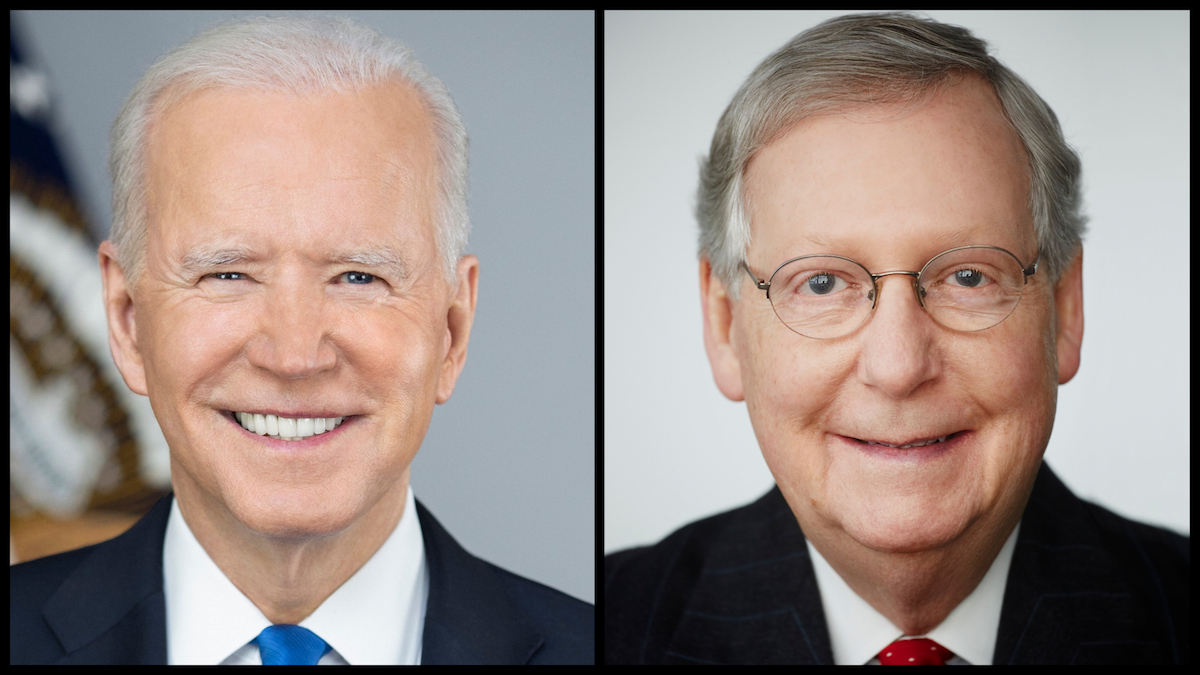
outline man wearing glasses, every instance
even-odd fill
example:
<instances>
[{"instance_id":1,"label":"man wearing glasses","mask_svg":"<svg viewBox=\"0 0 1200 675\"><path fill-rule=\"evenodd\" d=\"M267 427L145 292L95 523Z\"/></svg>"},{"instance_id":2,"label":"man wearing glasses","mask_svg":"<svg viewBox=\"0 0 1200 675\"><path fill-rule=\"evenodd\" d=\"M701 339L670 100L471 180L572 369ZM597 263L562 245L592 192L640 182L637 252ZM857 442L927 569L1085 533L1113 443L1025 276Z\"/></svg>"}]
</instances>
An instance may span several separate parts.
<instances>
[{"instance_id":1,"label":"man wearing glasses","mask_svg":"<svg viewBox=\"0 0 1200 675\"><path fill-rule=\"evenodd\" d=\"M751 505L688 525L654 546L612 553L605 560L605 663L995 664L1004 663L1187 663L1190 658L1188 537L1128 520L1074 496L1041 461L1053 427L1057 388L1077 373L1083 332L1080 164L1047 104L965 29L899 14L837 17L801 34L761 64L739 91L720 121L702 170L698 214L701 227L700 275L706 349L721 393L744 402L777 488Z\"/></svg>"}]
</instances>

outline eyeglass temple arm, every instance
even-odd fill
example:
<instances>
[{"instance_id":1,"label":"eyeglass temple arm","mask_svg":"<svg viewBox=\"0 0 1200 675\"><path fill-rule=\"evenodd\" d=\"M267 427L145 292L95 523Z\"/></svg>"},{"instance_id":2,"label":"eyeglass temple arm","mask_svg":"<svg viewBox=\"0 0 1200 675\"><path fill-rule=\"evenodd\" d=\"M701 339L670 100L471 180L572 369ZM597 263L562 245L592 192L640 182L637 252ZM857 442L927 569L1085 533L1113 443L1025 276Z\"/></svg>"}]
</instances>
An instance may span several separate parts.
<instances>
[{"instance_id":1,"label":"eyeglass temple arm","mask_svg":"<svg viewBox=\"0 0 1200 675\"><path fill-rule=\"evenodd\" d=\"M741 266L751 278L757 288L761 290L768 291L770 285L767 281L759 280L749 268L747 264L743 260Z\"/></svg>"},{"instance_id":2,"label":"eyeglass temple arm","mask_svg":"<svg viewBox=\"0 0 1200 675\"><path fill-rule=\"evenodd\" d=\"M1040 262L1040 249L1037 255L1031 265L1023 270L1022 270L1025 277L1025 282L1028 283L1028 277L1034 275L1036 272Z\"/></svg>"}]
</instances>

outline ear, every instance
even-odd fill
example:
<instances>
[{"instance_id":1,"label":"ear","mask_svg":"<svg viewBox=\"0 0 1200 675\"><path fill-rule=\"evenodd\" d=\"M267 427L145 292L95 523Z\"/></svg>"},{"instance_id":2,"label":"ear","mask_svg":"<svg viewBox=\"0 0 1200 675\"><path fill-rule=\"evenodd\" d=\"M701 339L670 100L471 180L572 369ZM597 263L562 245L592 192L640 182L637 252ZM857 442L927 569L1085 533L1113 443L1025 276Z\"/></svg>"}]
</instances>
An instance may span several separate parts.
<instances>
[{"instance_id":1,"label":"ear","mask_svg":"<svg viewBox=\"0 0 1200 675\"><path fill-rule=\"evenodd\" d=\"M457 286L448 309L444 345L444 354L437 388L436 403L441 404L449 400L465 363L469 338L476 306L479 266L478 258L473 255L465 255L458 261L456 270Z\"/></svg>"},{"instance_id":2,"label":"ear","mask_svg":"<svg viewBox=\"0 0 1200 675\"><path fill-rule=\"evenodd\" d=\"M1083 254L1081 246L1078 254L1061 277L1054 290L1057 313L1057 356L1059 375L1059 384L1067 384L1075 375L1079 369L1081 348L1084 326L1082 276L1082 262Z\"/></svg>"},{"instance_id":3,"label":"ear","mask_svg":"<svg viewBox=\"0 0 1200 675\"><path fill-rule=\"evenodd\" d=\"M725 286L713 271L708 258L700 258L700 279L702 306L704 321L704 337L705 347L717 386L726 397L734 401L744 401L740 364L730 340L732 320L732 301Z\"/></svg>"},{"instance_id":4,"label":"ear","mask_svg":"<svg viewBox=\"0 0 1200 675\"><path fill-rule=\"evenodd\" d=\"M137 340L134 304L124 271L117 264L115 247L107 240L100 244L98 255L103 287L103 296L107 320L110 351L116 365L128 387L137 394L148 396L144 363Z\"/></svg>"}]
</instances>

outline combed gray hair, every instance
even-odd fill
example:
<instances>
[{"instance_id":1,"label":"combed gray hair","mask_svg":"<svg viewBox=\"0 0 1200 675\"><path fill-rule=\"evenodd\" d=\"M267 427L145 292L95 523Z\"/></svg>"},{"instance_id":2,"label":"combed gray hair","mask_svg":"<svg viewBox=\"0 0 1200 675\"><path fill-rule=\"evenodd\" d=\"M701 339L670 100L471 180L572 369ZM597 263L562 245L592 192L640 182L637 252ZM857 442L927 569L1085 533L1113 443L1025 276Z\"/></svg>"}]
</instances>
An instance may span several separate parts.
<instances>
[{"instance_id":1,"label":"combed gray hair","mask_svg":"<svg viewBox=\"0 0 1200 675\"><path fill-rule=\"evenodd\" d=\"M348 18L283 16L238 18L216 25L159 58L139 80L113 124L110 136L110 168L113 179L113 221L110 237L131 287L136 287L144 271L147 230L146 141L154 120L173 103L190 93L209 87L290 93L299 96L357 90L394 80L414 86L429 112L437 140L438 202L435 210L437 243L447 281L456 284L456 263L465 248L470 228L467 205L468 139L464 122L446 87L417 60L408 47Z\"/></svg>"},{"instance_id":2,"label":"combed gray hair","mask_svg":"<svg viewBox=\"0 0 1200 675\"><path fill-rule=\"evenodd\" d=\"M972 72L984 77L996 91L1006 118L1022 141L1029 160L1031 183L1029 202L1041 255L1040 264L1052 284L1057 282L1080 248L1088 219L1081 212L1080 176L1081 164L1077 154L1065 141L1055 113L1022 79L987 53L987 43L963 28L899 12L838 16L803 32L761 63L740 88L718 123L708 158L702 159L696 213L700 228L699 251L735 299L743 276L739 269L751 239L744 189L744 170L756 152L785 134L794 124L809 116L847 112L875 105L917 106L940 90Z\"/></svg>"}]
</instances>

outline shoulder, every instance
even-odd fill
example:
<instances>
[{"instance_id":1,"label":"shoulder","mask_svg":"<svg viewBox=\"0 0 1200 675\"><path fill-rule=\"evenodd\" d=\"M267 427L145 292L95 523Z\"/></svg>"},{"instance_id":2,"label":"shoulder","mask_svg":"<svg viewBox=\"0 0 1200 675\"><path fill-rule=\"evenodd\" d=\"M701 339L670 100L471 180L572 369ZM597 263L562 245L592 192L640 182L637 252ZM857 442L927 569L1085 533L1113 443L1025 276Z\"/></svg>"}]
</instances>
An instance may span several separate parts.
<instances>
[{"instance_id":1,"label":"shoulder","mask_svg":"<svg viewBox=\"0 0 1200 675\"><path fill-rule=\"evenodd\" d=\"M657 589L666 577L695 577L719 535L747 506L692 522L678 529L656 544L622 550L604 555L604 577L606 610L610 608L608 602L625 600L624 595L633 588L648 583ZM649 600L636 593L643 601Z\"/></svg>"},{"instance_id":2,"label":"shoulder","mask_svg":"<svg viewBox=\"0 0 1200 675\"><path fill-rule=\"evenodd\" d=\"M1129 519L1097 504L1076 496L1043 462L1024 514L1006 593L1019 625L1026 627L1033 616L1050 625L1079 632L1080 648L1086 645L1093 652L1116 649L1116 635L1130 644L1153 645L1154 654L1137 658L1164 657L1168 662L1187 663L1190 655L1190 538L1165 528ZM1029 658L1031 646L1013 644L1015 658Z\"/></svg>"},{"instance_id":3,"label":"shoulder","mask_svg":"<svg viewBox=\"0 0 1200 675\"><path fill-rule=\"evenodd\" d=\"M90 553L103 544L96 544L16 564L10 566L10 606L23 605L44 601L58 589L64 579L70 575Z\"/></svg>"},{"instance_id":4,"label":"shoulder","mask_svg":"<svg viewBox=\"0 0 1200 675\"><path fill-rule=\"evenodd\" d=\"M604 602L605 664L638 663L643 661L643 643L651 639L656 626L663 630L673 630L710 561L721 554L722 535L732 527L760 523L769 515L767 502L778 493L776 489L754 503L702 519L683 526L656 544L613 552L604 557ZM668 636L656 636L655 643Z\"/></svg>"},{"instance_id":5,"label":"shoulder","mask_svg":"<svg viewBox=\"0 0 1200 675\"><path fill-rule=\"evenodd\" d=\"M10 566L10 664L53 663L62 657L64 653L55 634L42 610L63 584L98 545L94 545L17 564Z\"/></svg>"},{"instance_id":6,"label":"shoulder","mask_svg":"<svg viewBox=\"0 0 1200 675\"><path fill-rule=\"evenodd\" d=\"M162 541L171 501L170 495L159 500L144 517L123 533L104 542L10 566L10 663L54 663L78 658L91 663L156 663L165 661L165 640L160 644L165 617L162 592Z\"/></svg>"},{"instance_id":7,"label":"shoulder","mask_svg":"<svg viewBox=\"0 0 1200 675\"><path fill-rule=\"evenodd\" d=\"M1117 564L1123 577L1134 584L1136 591L1146 591L1154 595L1173 594L1188 590L1190 583L1190 538L1165 528L1129 519L1099 505L1075 496L1044 463L1039 473L1025 519L1033 518L1039 522L1029 524L1041 532L1038 536L1048 541L1069 541L1090 542L1101 547ZM1191 594L1184 592L1171 600L1186 603Z\"/></svg>"},{"instance_id":8,"label":"shoulder","mask_svg":"<svg viewBox=\"0 0 1200 675\"><path fill-rule=\"evenodd\" d=\"M496 576L498 581L541 635L546 636L546 643L533 659L532 663L560 664L565 663L580 663L593 664L595 660L595 606L550 587L484 561Z\"/></svg>"},{"instance_id":9,"label":"shoulder","mask_svg":"<svg viewBox=\"0 0 1200 675\"><path fill-rule=\"evenodd\" d=\"M1085 511L1096 526L1104 546L1121 571L1122 577L1133 593L1142 598L1158 634L1174 636L1186 663L1190 642L1190 537L1172 531L1168 529L1128 519L1096 504L1081 500Z\"/></svg>"},{"instance_id":10,"label":"shoulder","mask_svg":"<svg viewBox=\"0 0 1200 675\"><path fill-rule=\"evenodd\" d=\"M1181 579L1186 582L1190 568L1190 537L1165 528L1128 519L1094 503L1081 500L1085 509L1097 527L1109 548L1118 555L1140 563L1144 568L1168 579Z\"/></svg>"},{"instance_id":11,"label":"shoulder","mask_svg":"<svg viewBox=\"0 0 1200 675\"><path fill-rule=\"evenodd\" d=\"M429 568L429 595L427 603L425 648L422 661L429 663L508 663L595 664L594 606L540 583L513 573L468 552L446 530L420 500L416 500Z\"/></svg>"}]
</instances>

